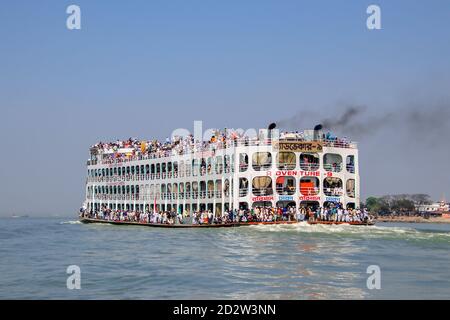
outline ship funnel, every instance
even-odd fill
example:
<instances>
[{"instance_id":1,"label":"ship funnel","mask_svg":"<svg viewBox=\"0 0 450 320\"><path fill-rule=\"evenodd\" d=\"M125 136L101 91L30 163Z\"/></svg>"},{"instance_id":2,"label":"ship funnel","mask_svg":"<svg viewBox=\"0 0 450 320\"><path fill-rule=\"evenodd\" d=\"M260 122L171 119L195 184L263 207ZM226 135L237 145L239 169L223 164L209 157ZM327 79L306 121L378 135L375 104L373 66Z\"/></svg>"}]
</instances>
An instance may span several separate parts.
<instances>
[{"instance_id":1,"label":"ship funnel","mask_svg":"<svg viewBox=\"0 0 450 320\"><path fill-rule=\"evenodd\" d=\"M275 123L271 123L270 125L269 123L268 130L268 139L271 140L272 138L272 129L273 131L276 127L276 124Z\"/></svg>"},{"instance_id":2,"label":"ship funnel","mask_svg":"<svg viewBox=\"0 0 450 320\"><path fill-rule=\"evenodd\" d=\"M322 135L322 131L323 125L321 124L317 124L314 128L314 137L313 137L315 141L320 140Z\"/></svg>"}]
</instances>

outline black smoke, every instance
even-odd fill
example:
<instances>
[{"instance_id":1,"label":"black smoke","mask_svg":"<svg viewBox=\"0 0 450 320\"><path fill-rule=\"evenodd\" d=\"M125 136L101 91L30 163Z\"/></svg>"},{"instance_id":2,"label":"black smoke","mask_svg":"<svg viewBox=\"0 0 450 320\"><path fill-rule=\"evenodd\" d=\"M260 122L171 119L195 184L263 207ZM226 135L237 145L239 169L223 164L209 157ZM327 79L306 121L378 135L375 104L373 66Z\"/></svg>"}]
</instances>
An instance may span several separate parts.
<instances>
[{"instance_id":1,"label":"black smoke","mask_svg":"<svg viewBox=\"0 0 450 320\"><path fill-rule=\"evenodd\" d=\"M396 135L402 135L421 141L435 142L450 138L450 103L447 101L441 101L440 103L399 107L393 107L388 111L381 111L374 107L370 108L368 105L349 105L342 107L337 107L335 112L332 112L324 116L315 111L299 112L291 118L278 121L280 129L290 130L294 131L313 128L316 123L322 123L324 131L329 131L344 136L349 136L355 139L365 139L381 131L389 131Z\"/></svg>"}]
</instances>

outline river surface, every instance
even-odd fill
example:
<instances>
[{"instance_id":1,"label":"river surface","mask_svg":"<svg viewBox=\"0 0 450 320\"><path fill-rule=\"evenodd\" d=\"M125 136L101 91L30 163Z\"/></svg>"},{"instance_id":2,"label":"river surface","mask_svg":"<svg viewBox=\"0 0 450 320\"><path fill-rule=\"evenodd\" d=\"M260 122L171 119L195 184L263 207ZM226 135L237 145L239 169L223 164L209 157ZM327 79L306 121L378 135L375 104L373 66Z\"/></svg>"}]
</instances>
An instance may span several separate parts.
<instances>
[{"instance_id":1,"label":"river surface","mask_svg":"<svg viewBox=\"0 0 450 320\"><path fill-rule=\"evenodd\" d=\"M298 225L258 226L216 229L164 229L135 226L120 226L97 224L85 225L69 218L0 218L0 298L5 299L405 299L450 299L450 224L406 224L380 223L373 227L340 225L336 226L309 225L302 223ZM71 265L79 266L81 289L68 290L66 282L69 275L66 269ZM379 274L366 273L369 266L380 270L380 289L372 288L378 282L373 278Z\"/></svg>"}]
</instances>

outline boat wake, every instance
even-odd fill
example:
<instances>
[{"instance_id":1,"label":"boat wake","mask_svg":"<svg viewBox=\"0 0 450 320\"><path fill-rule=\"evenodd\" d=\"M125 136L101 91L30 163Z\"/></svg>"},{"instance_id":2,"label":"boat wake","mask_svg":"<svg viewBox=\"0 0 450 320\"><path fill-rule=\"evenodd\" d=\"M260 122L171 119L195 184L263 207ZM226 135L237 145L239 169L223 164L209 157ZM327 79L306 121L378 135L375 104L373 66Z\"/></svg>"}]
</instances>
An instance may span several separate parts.
<instances>
[{"instance_id":1,"label":"boat wake","mask_svg":"<svg viewBox=\"0 0 450 320\"><path fill-rule=\"evenodd\" d=\"M72 221L68 221L60 222L60 224L81 224L81 222L77 220L70 220Z\"/></svg>"},{"instance_id":2,"label":"boat wake","mask_svg":"<svg viewBox=\"0 0 450 320\"><path fill-rule=\"evenodd\" d=\"M446 232L430 230L420 230L408 227L372 226L354 226L345 224L337 225L319 225L321 224L312 225L302 221L301 223L289 225L261 225L251 226L252 230L255 230L259 232L281 232L302 233L311 234L311 236L342 237L352 237L369 239L376 238L414 240L419 240L442 241L450 243L450 232Z\"/></svg>"}]
</instances>

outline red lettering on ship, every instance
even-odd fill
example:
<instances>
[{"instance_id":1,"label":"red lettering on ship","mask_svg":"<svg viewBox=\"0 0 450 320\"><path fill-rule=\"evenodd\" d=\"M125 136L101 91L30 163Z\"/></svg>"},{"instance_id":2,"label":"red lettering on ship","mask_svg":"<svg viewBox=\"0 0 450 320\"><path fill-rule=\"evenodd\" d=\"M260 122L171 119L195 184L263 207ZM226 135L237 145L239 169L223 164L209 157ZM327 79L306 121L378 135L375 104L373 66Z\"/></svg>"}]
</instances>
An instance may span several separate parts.
<instances>
[{"instance_id":1,"label":"red lettering on ship","mask_svg":"<svg viewBox=\"0 0 450 320\"><path fill-rule=\"evenodd\" d=\"M256 197L252 197L252 202L263 201L271 201L275 198L272 196L258 196Z\"/></svg>"},{"instance_id":2,"label":"red lettering on ship","mask_svg":"<svg viewBox=\"0 0 450 320\"><path fill-rule=\"evenodd\" d=\"M320 201L320 196L301 196L298 198L302 201Z\"/></svg>"},{"instance_id":3,"label":"red lettering on ship","mask_svg":"<svg viewBox=\"0 0 450 320\"><path fill-rule=\"evenodd\" d=\"M294 170L283 170L279 171L276 171L276 176L296 176L298 172Z\"/></svg>"},{"instance_id":4,"label":"red lettering on ship","mask_svg":"<svg viewBox=\"0 0 450 320\"><path fill-rule=\"evenodd\" d=\"M304 171L300 171L300 175L303 176L313 176L317 177L320 176L320 172L316 171L318 172Z\"/></svg>"}]
</instances>

